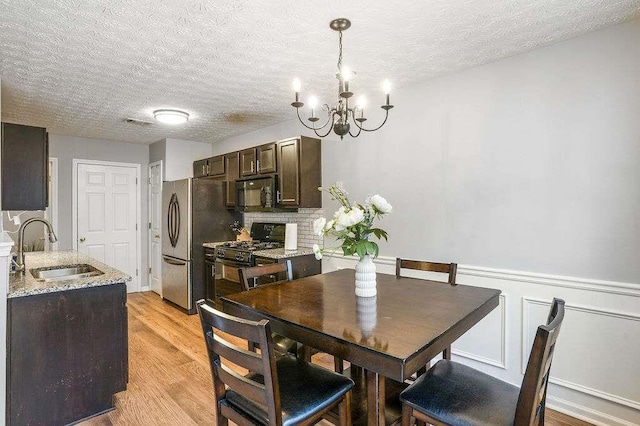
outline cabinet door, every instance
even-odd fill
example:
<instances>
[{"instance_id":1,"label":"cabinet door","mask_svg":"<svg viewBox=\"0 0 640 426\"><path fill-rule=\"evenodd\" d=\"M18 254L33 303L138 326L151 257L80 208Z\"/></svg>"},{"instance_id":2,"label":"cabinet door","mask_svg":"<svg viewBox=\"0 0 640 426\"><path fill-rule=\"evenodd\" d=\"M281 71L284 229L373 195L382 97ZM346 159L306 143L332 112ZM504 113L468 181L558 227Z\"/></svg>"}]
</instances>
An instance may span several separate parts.
<instances>
[{"instance_id":1,"label":"cabinet door","mask_svg":"<svg viewBox=\"0 0 640 426\"><path fill-rule=\"evenodd\" d=\"M226 206L231 208L235 207L236 197L235 180L239 178L239 152L232 153L224 155L225 160L226 172L226 177L225 181L226 189L226 196L225 198L226 202Z\"/></svg>"},{"instance_id":2,"label":"cabinet door","mask_svg":"<svg viewBox=\"0 0 640 426\"><path fill-rule=\"evenodd\" d=\"M207 158L202 160L194 161L193 166L193 174L194 178L204 177L207 176L207 166L208 162Z\"/></svg>"},{"instance_id":3,"label":"cabinet door","mask_svg":"<svg viewBox=\"0 0 640 426\"><path fill-rule=\"evenodd\" d=\"M256 149L254 148L244 150L240 151L240 176L250 176L256 174Z\"/></svg>"},{"instance_id":4,"label":"cabinet door","mask_svg":"<svg viewBox=\"0 0 640 426\"><path fill-rule=\"evenodd\" d=\"M225 176L225 160L224 156L220 155L220 156L213 157L208 159L208 176Z\"/></svg>"},{"instance_id":5,"label":"cabinet door","mask_svg":"<svg viewBox=\"0 0 640 426\"><path fill-rule=\"evenodd\" d=\"M279 186L280 198L279 205L285 207L298 207L300 203L300 180L299 157L299 139L292 139L279 142L277 145Z\"/></svg>"},{"instance_id":6,"label":"cabinet door","mask_svg":"<svg viewBox=\"0 0 640 426\"><path fill-rule=\"evenodd\" d=\"M276 143L271 143L273 144L268 144L257 147L257 173L261 174L274 173L276 172Z\"/></svg>"},{"instance_id":7,"label":"cabinet door","mask_svg":"<svg viewBox=\"0 0 640 426\"><path fill-rule=\"evenodd\" d=\"M48 136L45 128L6 123L2 123L1 162L2 188L2 210L45 210L48 203Z\"/></svg>"}]
</instances>

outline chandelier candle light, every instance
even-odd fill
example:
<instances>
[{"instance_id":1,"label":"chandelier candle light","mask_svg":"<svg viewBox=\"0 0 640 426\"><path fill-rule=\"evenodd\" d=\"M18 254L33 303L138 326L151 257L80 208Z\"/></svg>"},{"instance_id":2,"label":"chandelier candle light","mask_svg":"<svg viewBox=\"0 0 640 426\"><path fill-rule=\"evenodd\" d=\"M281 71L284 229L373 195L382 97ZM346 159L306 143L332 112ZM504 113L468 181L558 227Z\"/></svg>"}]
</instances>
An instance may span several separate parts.
<instances>
[{"instance_id":1,"label":"chandelier candle light","mask_svg":"<svg viewBox=\"0 0 640 426\"><path fill-rule=\"evenodd\" d=\"M330 28L339 32L339 53L337 65L338 95L336 106L330 107L327 103L322 106L327 115L327 121L318 128L315 123L321 119L315 115L315 109L317 105L317 99L313 96L309 99L310 113L309 121L312 125L307 125L300 116L300 108L305 105L300 100L301 83L298 78L294 79L293 86L296 101L290 104L295 108L299 121L307 128L313 131L319 137L326 137L333 130L341 139L348 134L354 138L359 136L362 131L371 132L378 130L386 123L389 112L393 107L390 103L390 84L388 80L383 81L383 89L386 95L386 103L380 107L385 111L384 121L378 127L371 129L364 128L364 122L368 120L364 115L365 100L362 96L353 108L349 106L349 99L355 94L349 90L351 74L348 68L342 65L342 32L350 28L351 22L343 17L330 22ZM351 132L351 122L359 129L355 134ZM329 128L323 133L319 132L329 125Z\"/></svg>"}]
</instances>

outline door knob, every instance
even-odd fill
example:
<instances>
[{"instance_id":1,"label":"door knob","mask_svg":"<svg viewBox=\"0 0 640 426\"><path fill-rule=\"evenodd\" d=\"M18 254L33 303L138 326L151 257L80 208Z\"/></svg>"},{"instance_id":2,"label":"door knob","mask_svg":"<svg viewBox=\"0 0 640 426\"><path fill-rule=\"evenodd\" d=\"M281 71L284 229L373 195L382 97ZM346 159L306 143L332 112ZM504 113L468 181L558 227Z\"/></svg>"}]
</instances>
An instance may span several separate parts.
<instances>
[{"instance_id":1,"label":"door knob","mask_svg":"<svg viewBox=\"0 0 640 426\"><path fill-rule=\"evenodd\" d=\"M85 241L85 237L81 237L79 240L81 243Z\"/></svg>"},{"instance_id":2,"label":"door knob","mask_svg":"<svg viewBox=\"0 0 640 426\"><path fill-rule=\"evenodd\" d=\"M155 234L155 238L158 239L161 237L160 234Z\"/></svg>"}]
</instances>

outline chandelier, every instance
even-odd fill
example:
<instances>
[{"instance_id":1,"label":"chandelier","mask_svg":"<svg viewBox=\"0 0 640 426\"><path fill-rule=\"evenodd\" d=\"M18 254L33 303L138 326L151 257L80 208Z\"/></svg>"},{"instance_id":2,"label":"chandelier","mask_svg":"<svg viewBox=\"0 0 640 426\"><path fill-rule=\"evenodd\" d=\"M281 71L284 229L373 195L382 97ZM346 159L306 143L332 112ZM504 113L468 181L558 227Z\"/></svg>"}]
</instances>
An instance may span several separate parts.
<instances>
[{"instance_id":1,"label":"chandelier","mask_svg":"<svg viewBox=\"0 0 640 426\"><path fill-rule=\"evenodd\" d=\"M295 108L299 121L308 129L313 130L318 137L326 137L333 130L341 139L348 134L352 137L358 137L362 131L371 132L378 130L386 123L389 112L393 107L389 102L390 84L388 80L384 80L383 87L386 97L386 103L380 107L385 111L384 121L377 127L368 129L363 126L367 119L364 115L365 100L362 96L352 108L349 103L354 94L350 91L349 82L351 74L347 67L342 66L342 33L351 27L351 23L348 19L340 18L330 22L330 28L339 32L339 52L336 77L338 81L338 92L337 103L334 107L324 104L320 109L326 113L327 118L325 123L319 127L315 124L321 119L315 115L315 109L317 105L317 100L314 96L309 99L310 115L307 119L311 124L307 125L300 116L300 109L305 104L299 100L301 83L298 78L294 79L293 86L296 101L290 104ZM356 132L352 133L351 124L357 128ZM320 132L329 125L325 133Z\"/></svg>"}]
</instances>

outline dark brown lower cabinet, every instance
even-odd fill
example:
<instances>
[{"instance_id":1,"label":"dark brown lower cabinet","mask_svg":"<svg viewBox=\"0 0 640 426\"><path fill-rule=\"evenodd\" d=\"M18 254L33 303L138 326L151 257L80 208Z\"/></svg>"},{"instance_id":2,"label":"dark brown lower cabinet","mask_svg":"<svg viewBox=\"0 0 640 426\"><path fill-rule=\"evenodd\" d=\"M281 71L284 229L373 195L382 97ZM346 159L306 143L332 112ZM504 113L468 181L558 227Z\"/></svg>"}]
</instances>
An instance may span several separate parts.
<instances>
[{"instance_id":1,"label":"dark brown lower cabinet","mask_svg":"<svg viewBox=\"0 0 640 426\"><path fill-rule=\"evenodd\" d=\"M126 295L126 287L124 283L13 298L8 299L7 408L7 425L68 424L113 409L113 395L126 389L128 377L128 341Z\"/></svg>"}]
</instances>

